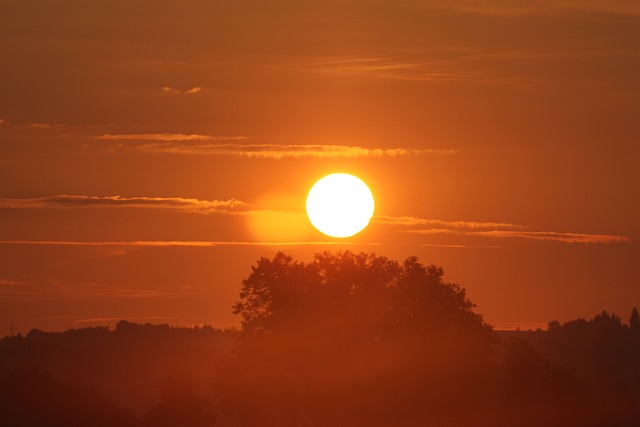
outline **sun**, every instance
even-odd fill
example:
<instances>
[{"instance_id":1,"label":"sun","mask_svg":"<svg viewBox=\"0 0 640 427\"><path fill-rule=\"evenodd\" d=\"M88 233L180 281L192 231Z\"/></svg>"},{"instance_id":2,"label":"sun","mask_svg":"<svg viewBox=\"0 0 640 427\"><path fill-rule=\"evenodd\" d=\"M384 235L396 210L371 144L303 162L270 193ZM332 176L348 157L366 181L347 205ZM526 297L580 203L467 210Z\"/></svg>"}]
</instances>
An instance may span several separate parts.
<instances>
[{"instance_id":1,"label":"sun","mask_svg":"<svg viewBox=\"0 0 640 427\"><path fill-rule=\"evenodd\" d=\"M363 230L369 223L374 211L374 198L368 186L361 180L353 175L342 173L335 173L324 177L315 183L308 194L306 202L306 209L309 219L313 226L321 232L332 237L343 238L352 236Z\"/></svg>"}]
</instances>

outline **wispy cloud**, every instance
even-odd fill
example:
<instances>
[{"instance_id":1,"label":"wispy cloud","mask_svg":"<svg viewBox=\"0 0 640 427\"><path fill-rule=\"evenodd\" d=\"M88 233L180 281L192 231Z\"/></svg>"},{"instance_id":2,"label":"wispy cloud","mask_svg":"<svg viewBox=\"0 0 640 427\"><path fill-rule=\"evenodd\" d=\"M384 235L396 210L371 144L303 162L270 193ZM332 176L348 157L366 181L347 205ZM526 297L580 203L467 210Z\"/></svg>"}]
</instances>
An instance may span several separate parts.
<instances>
[{"instance_id":1,"label":"wispy cloud","mask_svg":"<svg viewBox=\"0 0 640 427\"><path fill-rule=\"evenodd\" d=\"M454 81L473 80L470 75L453 72L449 67L445 67L447 62L433 57L429 58L410 55L394 56L392 57L346 57L314 59L295 65L300 68L322 73L340 75L368 75L376 77L403 80L444 81Z\"/></svg>"},{"instance_id":2,"label":"wispy cloud","mask_svg":"<svg viewBox=\"0 0 640 427\"><path fill-rule=\"evenodd\" d=\"M426 226L439 227L458 230L462 229L467 230L488 229L493 230L497 229L502 230L506 230L523 229L524 227L520 225L510 223L494 222L464 221L449 221L434 219L428 219L410 216L401 216L397 217L389 216L376 216L372 221L384 224L402 226Z\"/></svg>"},{"instance_id":3,"label":"wispy cloud","mask_svg":"<svg viewBox=\"0 0 640 427\"><path fill-rule=\"evenodd\" d=\"M417 234L430 235L445 234L484 237L507 239L511 238L552 241L566 243L623 243L632 241L629 237L618 235L596 234L549 231L537 231L519 224L496 222L464 221L449 221L434 219L429 219L407 216L394 217L388 216L379 216L373 218L373 222L404 228L405 232ZM447 247L471 247L466 245L457 245L443 245Z\"/></svg>"},{"instance_id":4,"label":"wispy cloud","mask_svg":"<svg viewBox=\"0 0 640 427\"><path fill-rule=\"evenodd\" d=\"M237 156L243 157L266 159L303 158L353 158L376 157L396 157L426 154L435 155L453 155L459 151L451 149L444 149L368 148L357 146L333 145L323 145L319 144L307 145L265 144L234 144L230 143L216 144L197 144L153 143L126 148L155 153L170 153L175 154L198 155Z\"/></svg>"},{"instance_id":5,"label":"wispy cloud","mask_svg":"<svg viewBox=\"0 0 640 427\"><path fill-rule=\"evenodd\" d=\"M162 92L170 94L179 95L185 94L190 95L196 94L200 93L203 89L203 87L197 86L187 89L179 89L169 86L165 86L161 88Z\"/></svg>"},{"instance_id":6,"label":"wispy cloud","mask_svg":"<svg viewBox=\"0 0 640 427\"><path fill-rule=\"evenodd\" d=\"M375 157L395 157L417 155L450 155L457 154L460 150L452 149L418 148L370 148L358 146L327 144L266 144L244 143L239 142L247 139L247 136L222 136L199 134L167 133L145 133L143 134L106 134L95 137L100 140L113 141L131 141L133 144L121 144L111 147L110 150L141 151L153 153L196 155L238 156L242 157L270 159L295 158L352 158Z\"/></svg>"},{"instance_id":7,"label":"wispy cloud","mask_svg":"<svg viewBox=\"0 0 640 427\"><path fill-rule=\"evenodd\" d=\"M525 2L518 0L448 0L430 3L429 7L433 7L457 10L462 12L479 14L505 16L534 14L539 15L550 15L569 14L579 12L604 13L628 15L640 15L640 4L635 0L556 0L551 2L546 0L529 0ZM418 3L419 7L423 6Z\"/></svg>"},{"instance_id":8,"label":"wispy cloud","mask_svg":"<svg viewBox=\"0 0 640 427\"><path fill-rule=\"evenodd\" d=\"M325 58L306 60L290 66L312 72L336 75L361 75L387 79L432 82L451 82L481 84L515 84L535 82L548 82L548 80L537 78L530 75L514 74L510 76L503 73L498 74L491 71L495 68L496 60L509 61L520 61L531 58L531 56L510 52L491 54L466 48L453 48L426 51L422 50L408 50L387 56L373 57L349 57Z\"/></svg>"},{"instance_id":9,"label":"wispy cloud","mask_svg":"<svg viewBox=\"0 0 640 427\"><path fill-rule=\"evenodd\" d=\"M43 197L22 199L14 198L0 198L0 209L44 209L48 208L59 209L100 208L126 208L172 209L198 213L233 213L249 209L247 204L236 199L222 200L206 200L186 198L144 197L100 196L56 195Z\"/></svg>"},{"instance_id":10,"label":"wispy cloud","mask_svg":"<svg viewBox=\"0 0 640 427\"><path fill-rule=\"evenodd\" d=\"M504 249L508 246L490 245L473 245L451 244L430 244L424 243L419 246L426 247L442 248L455 249Z\"/></svg>"},{"instance_id":11,"label":"wispy cloud","mask_svg":"<svg viewBox=\"0 0 640 427\"><path fill-rule=\"evenodd\" d=\"M65 287L66 292L61 296L83 299L166 299L182 298L186 296L183 291L131 288L123 288L117 287L107 284L92 283L75 287ZM60 295L60 290L56 288L56 296Z\"/></svg>"},{"instance_id":12,"label":"wispy cloud","mask_svg":"<svg viewBox=\"0 0 640 427\"><path fill-rule=\"evenodd\" d=\"M173 299L183 298L187 296L186 290L170 290L148 289L129 287L116 286L111 284L101 283L87 283L75 285L56 283L49 283L47 284L30 284L30 286L4 288L0 288L0 298L19 298L30 301L37 300L84 299Z\"/></svg>"},{"instance_id":13,"label":"wispy cloud","mask_svg":"<svg viewBox=\"0 0 640 427\"><path fill-rule=\"evenodd\" d=\"M479 231L468 233L473 235L500 238L516 238L553 241L567 243L623 243L632 241L628 237L619 235L591 234L541 231L519 231L497 230L491 231Z\"/></svg>"},{"instance_id":14,"label":"wispy cloud","mask_svg":"<svg viewBox=\"0 0 640 427\"><path fill-rule=\"evenodd\" d=\"M299 241L277 242L237 241L37 241L15 240L0 240L0 244L11 245L30 245L53 246L109 246L132 247L212 247L235 246L297 246L301 245L310 246L345 245L372 246L379 246L379 243L370 243L335 241Z\"/></svg>"},{"instance_id":15,"label":"wispy cloud","mask_svg":"<svg viewBox=\"0 0 640 427\"><path fill-rule=\"evenodd\" d=\"M529 0L525 1L521 0L431 0L427 2L420 0L410 0L402 3L406 7L413 7L417 9L431 9L450 10L472 14L500 16L542 15L561 16L569 15L574 16L578 13L589 13L631 15L640 15L640 4L635 0Z\"/></svg>"},{"instance_id":16,"label":"wispy cloud","mask_svg":"<svg viewBox=\"0 0 640 427\"><path fill-rule=\"evenodd\" d=\"M553 84L579 83L588 79L589 75L584 76L577 80L573 74L544 72L544 64L551 62L570 65L582 61L601 61L610 58L628 58L632 60L638 57L638 51L634 49L603 49L595 47L591 49L569 50L562 47L543 49L528 48L519 50L510 49L504 50L463 46L449 46L440 48L420 49L407 48L402 50L389 51L376 56L362 56L312 57L289 62L282 65L306 72L342 76L364 76L383 79L445 83L450 82L458 83L508 85Z\"/></svg>"},{"instance_id":17,"label":"wispy cloud","mask_svg":"<svg viewBox=\"0 0 640 427\"><path fill-rule=\"evenodd\" d=\"M124 140L133 141L153 141L172 142L195 141L233 141L246 139L246 136L220 136L197 134L167 133L147 133L143 134L106 134L95 137L98 139L105 140L115 140L120 141Z\"/></svg>"},{"instance_id":18,"label":"wispy cloud","mask_svg":"<svg viewBox=\"0 0 640 427\"><path fill-rule=\"evenodd\" d=\"M10 279L0 279L0 286L17 286L27 284L27 282L14 280Z\"/></svg>"},{"instance_id":19,"label":"wispy cloud","mask_svg":"<svg viewBox=\"0 0 640 427\"><path fill-rule=\"evenodd\" d=\"M32 123L34 124L29 124L24 127L26 127L32 129L54 129L61 128L65 126L65 124L60 124L40 123Z\"/></svg>"},{"instance_id":20,"label":"wispy cloud","mask_svg":"<svg viewBox=\"0 0 640 427\"><path fill-rule=\"evenodd\" d=\"M470 236L497 238L516 238L523 239L552 241L566 243L598 244L617 243L624 243L632 241L629 237L618 235L594 234L545 231L537 231L495 230L487 230L479 231L449 228L431 228L429 229L417 229L407 230L407 232L419 234L452 234Z\"/></svg>"}]
</instances>

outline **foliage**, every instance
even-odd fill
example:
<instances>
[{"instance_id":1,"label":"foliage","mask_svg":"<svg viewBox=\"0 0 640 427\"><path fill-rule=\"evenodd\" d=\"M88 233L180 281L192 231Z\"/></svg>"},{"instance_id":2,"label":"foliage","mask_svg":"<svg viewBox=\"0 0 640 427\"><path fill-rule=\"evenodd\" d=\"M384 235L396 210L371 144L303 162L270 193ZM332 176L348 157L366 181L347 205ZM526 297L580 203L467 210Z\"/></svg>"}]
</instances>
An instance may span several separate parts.
<instances>
[{"instance_id":1,"label":"foliage","mask_svg":"<svg viewBox=\"0 0 640 427\"><path fill-rule=\"evenodd\" d=\"M316 255L312 263L295 262L289 255L278 253L273 259L261 258L253 268L250 276L244 280L239 302L234 306L234 313L241 314L244 331L251 333L275 333L303 328L323 329L334 333L344 328L360 331L378 339L387 336L409 334L429 334L449 332L488 332L490 328L482 322L482 317L473 311L474 305L466 296L466 291L456 284L444 282L442 268L432 265L425 267L414 257L407 258L402 264L374 254L357 254L347 251L335 254L324 252Z\"/></svg>"},{"instance_id":2,"label":"foliage","mask_svg":"<svg viewBox=\"0 0 640 427\"><path fill-rule=\"evenodd\" d=\"M483 322L462 287L444 281L442 268L433 265L424 266L413 256L401 263L373 254L347 252L320 253L309 263L299 262L280 252L272 259L260 258L245 281L234 311L242 316L244 338L235 358L226 366L220 383L224 386L225 406L239 425L298 425L305 422L321 425L390 425L403 419L405 424L442 420L442 411L450 415L463 407L467 415L484 411L492 341L491 328Z\"/></svg>"},{"instance_id":3,"label":"foliage","mask_svg":"<svg viewBox=\"0 0 640 427\"><path fill-rule=\"evenodd\" d=\"M633 307L631 315L629 321L629 327L632 333L636 334L640 334L640 316L636 307Z\"/></svg>"},{"instance_id":4,"label":"foliage","mask_svg":"<svg viewBox=\"0 0 640 427\"><path fill-rule=\"evenodd\" d=\"M550 425L583 427L601 425L602 420L598 418L599 414L594 408L593 402L589 399L586 386L566 370L552 365L546 360L527 342L513 337L505 343L505 361L501 368L502 399L505 404L503 411L512 425L537 427L543 425Z\"/></svg>"}]
</instances>

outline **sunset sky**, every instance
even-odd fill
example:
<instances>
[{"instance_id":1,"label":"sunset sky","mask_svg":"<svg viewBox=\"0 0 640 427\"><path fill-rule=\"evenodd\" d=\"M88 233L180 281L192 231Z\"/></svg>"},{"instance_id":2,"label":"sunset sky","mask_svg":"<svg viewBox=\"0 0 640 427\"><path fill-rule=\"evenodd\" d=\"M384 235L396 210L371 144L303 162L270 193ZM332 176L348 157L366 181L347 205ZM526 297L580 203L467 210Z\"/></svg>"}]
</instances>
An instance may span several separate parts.
<instances>
[{"instance_id":1,"label":"sunset sky","mask_svg":"<svg viewBox=\"0 0 640 427\"><path fill-rule=\"evenodd\" d=\"M498 328L527 328L612 311L627 319L633 306L640 306L640 4L635 0L380 0L264 1L198 0L174 1L0 0L0 336L6 335L11 324L24 334L32 328L51 330L115 324L118 320L227 327L240 323L230 310L256 259L283 251L308 262L315 252L344 250L373 252L399 260L416 254L423 263L443 265L446 280L461 284L487 321ZM333 172L354 173L366 182L375 196L376 210L370 226L354 237L334 240L313 229L305 213L305 195L319 178Z\"/></svg>"}]
</instances>

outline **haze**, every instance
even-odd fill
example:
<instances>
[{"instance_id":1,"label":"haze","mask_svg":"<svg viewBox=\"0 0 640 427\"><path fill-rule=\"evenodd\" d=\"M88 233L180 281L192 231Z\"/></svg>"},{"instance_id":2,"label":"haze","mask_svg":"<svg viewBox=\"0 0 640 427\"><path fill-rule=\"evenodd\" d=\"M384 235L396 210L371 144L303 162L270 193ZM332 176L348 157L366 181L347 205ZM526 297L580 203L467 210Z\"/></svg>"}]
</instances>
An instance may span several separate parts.
<instances>
[{"instance_id":1,"label":"haze","mask_svg":"<svg viewBox=\"0 0 640 427\"><path fill-rule=\"evenodd\" d=\"M209 324L222 328L240 324L231 309L255 259L283 251L305 261L324 249L373 252L396 259L417 255L422 263L443 265L447 280L463 285L487 322L499 329L544 327L550 320L566 321L606 310L624 315L639 304L640 132L640 6L634 1L529 1L526 6L504 1L313 1L296 4L285 1L61 1L53 2L1 0L0 7L0 313L2 335L10 325L22 332L115 324L119 319L186 326ZM376 199L376 212L368 229L347 240L330 239L312 228L303 206L308 190L321 176L336 172L352 173L367 182Z\"/></svg>"}]
</instances>

